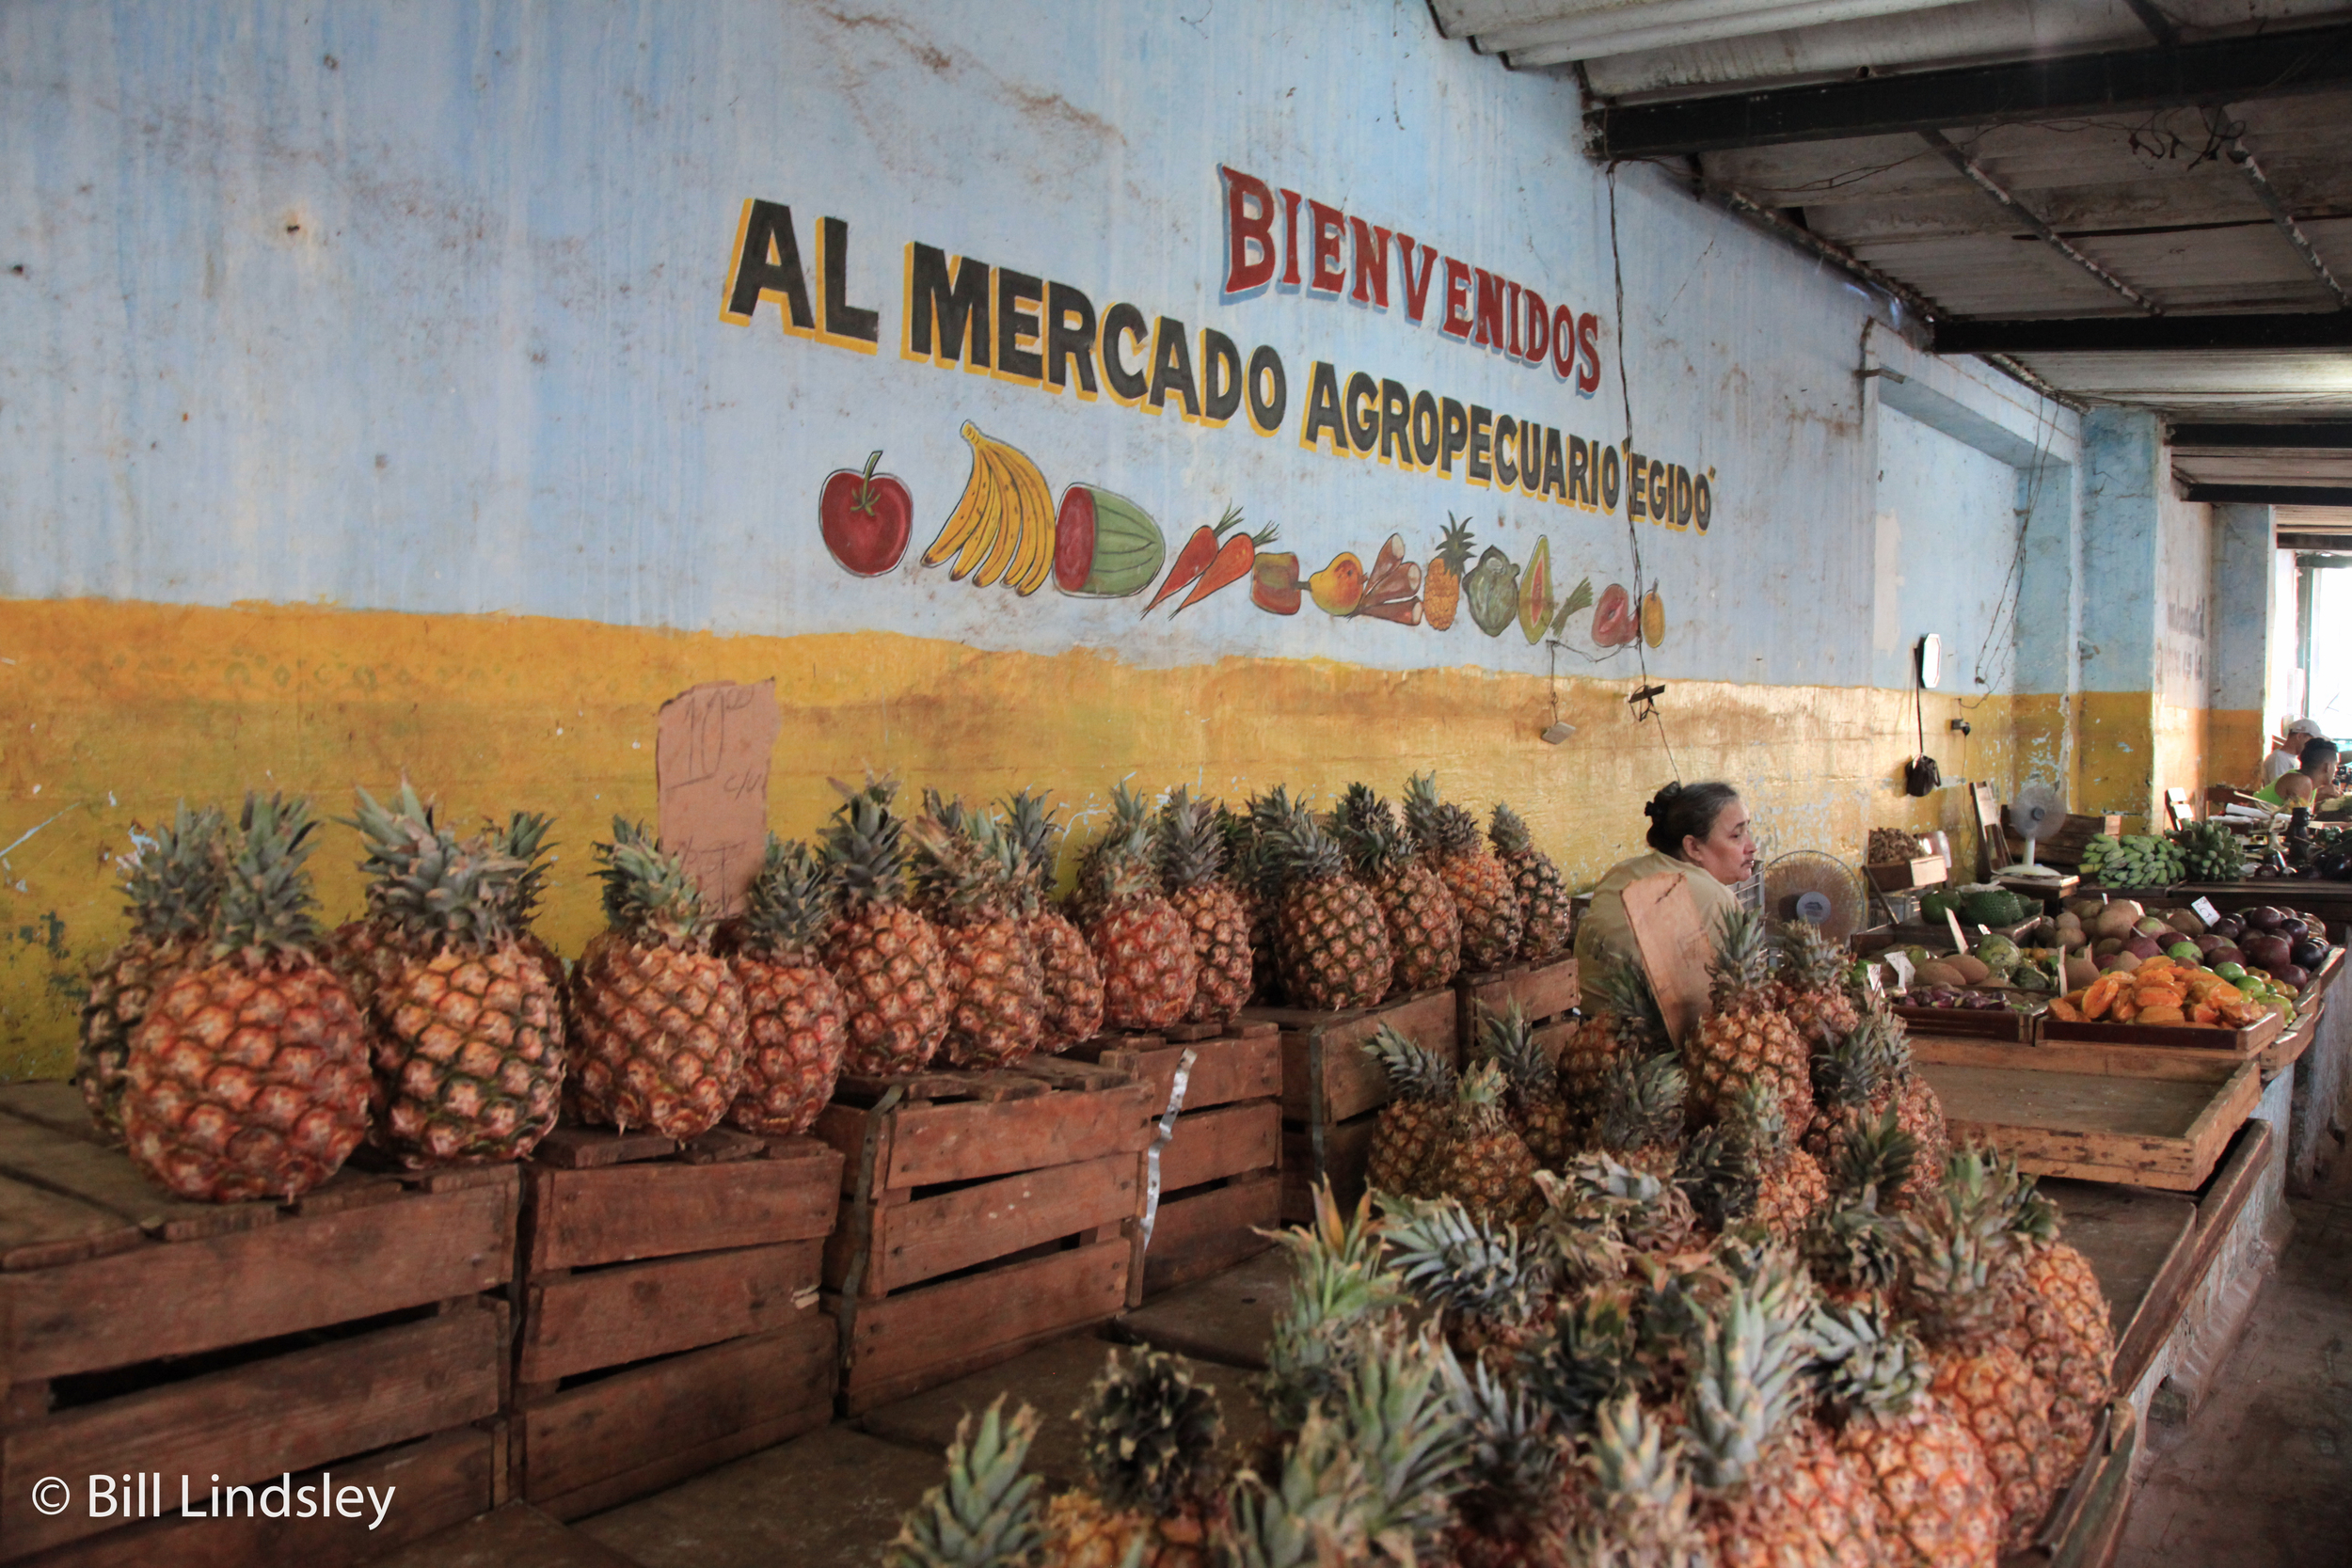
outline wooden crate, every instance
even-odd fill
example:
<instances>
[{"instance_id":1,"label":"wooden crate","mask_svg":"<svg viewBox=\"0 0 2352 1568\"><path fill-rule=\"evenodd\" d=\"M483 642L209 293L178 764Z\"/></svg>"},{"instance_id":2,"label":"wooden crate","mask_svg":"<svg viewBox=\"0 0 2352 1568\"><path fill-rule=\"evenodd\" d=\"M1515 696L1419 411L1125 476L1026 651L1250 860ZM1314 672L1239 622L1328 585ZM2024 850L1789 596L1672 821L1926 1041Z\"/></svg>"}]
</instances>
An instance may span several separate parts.
<instances>
[{"instance_id":1,"label":"wooden crate","mask_svg":"<svg viewBox=\"0 0 2352 1568\"><path fill-rule=\"evenodd\" d=\"M1565 954L1540 963L1517 964L1499 970L1458 974L1454 984L1458 1002L1454 1036L1466 1052L1475 1043L1482 1006L1499 1013L1517 1002L1531 1021L1542 1025L1565 1016L1578 1006L1581 996L1578 964L1573 956Z\"/></svg>"},{"instance_id":2,"label":"wooden crate","mask_svg":"<svg viewBox=\"0 0 2352 1568\"><path fill-rule=\"evenodd\" d=\"M1144 1178L1151 1229L1134 1226L1137 1259L1130 1274L1129 1306L1220 1271L1272 1244L1260 1231L1280 1223L1281 1055L1279 1029L1272 1022L1243 1021L1220 1037L1185 1040L1108 1037L1073 1049L1069 1054L1127 1074L1149 1088L1147 1136L1155 1136L1184 1051L1196 1053L1170 1140L1156 1151L1156 1203L1152 1154L1147 1149Z\"/></svg>"},{"instance_id":3,"label":"wooden crate","mask_svg":"<svg viewBox=\"0 0 2352 1568\"><path fill-rule=\"evenodd\" d=\"M2039 1037L2045 1041L2107 1045L2123 1045L2221 1053L2252 1061L2285 1032L2284 1016L2274 1009L2254 1023L2234 1029L2217 1026L2116 1023L2102 1022L2067 1022L2045 1013L2041 1016Z\"/></svg>"},{"instance_id":4,"label":"wooden crate","mask_svg":"<svg viewBox=\"0 0 2352 1568\"><path fill-rule=\"evenodd\" d=\"M1143 1213L1143 1158L1150 1142L1153 1088L1115 1069L1061 1058L1039 1058L999 1071L943 1070L898 1079L844 1078L813 1131L845 1155L842 1218L824 1252L825 1305L840 1323L841 1406L852 1416L1014 1356L1043 1340L1112 1316L1126 1306L1132 1261L1132 1225Z\"/></svg>"},{"instance_id":5,"label":"wooden crate","mask_svg":"<svg viewBox=\"0 0 2352 1568\"><path fill-rule=\"evenodd\" d=\"M1282 1052L1283 1182L1282 1212L1287 1223L1311 1214L1312 1185L1327 1178L1344 1204L1361 1193L1374 1119L1392 1093L1386 1073L1361 1047L1383 1023L1459 1065L1463 1053L1458 1035L1459 999L1453 990L1427 991L1371 1007L1333 1012L1273 1007L1245 1009L1245 1018L1279 1026Z\"/></svg>"},{"instance_id":6,"label":"wooden crate","mask_svg":"<svg viewBox=\"0 0 2352 1568\"><path fill-rule=\"evenodd\" d=\"M2251 1113L2262 1093L2257 1063L2221 1053L2173 1049L2054 1044L2026 1045L1914 1037L1914 1059L1941 1098L1954 1144L1981 1140L2013 1155L2028 1173L2193 1192L2211 1175L2230 1139Z\"/></svg>"},{"instance_id":7,"label":"wooden crate","mask_svg":"<svg viewBox=\"0 0 2352 1568\"><path fill-rule=\"evenodd\" d=\"M765 1139L721 1129L682 1148L670 1139L561 1127L526 1166L511 1433L515 1494L565 1520L599 1511L825 1423L831 1418L836 1356L833 1320L818 1309L822 1253L837 1214L842 1155L812 1137Z\"/></svg>"},{"instance_id":8,"label":"wooden crate","mask_svg":"<svg viewBox=\"0 0 2352 1568\"><path fill-rule=\"evenodd\" d=\"M1930 854L1900 862L1866 863L1864 870L1872 886L1883 892L1897 892L1940 885L1947 879L1949 868L1940 854Z\"/></svg>"},{"instance_id":9,"label":"wooden crate","mask_svg":"<svg viewBox=\"0 0 2352 1568\"><path fill-rule=\"evenodd\" d=\"M1891 1010L1918 1032L1948 1037L1977 1037L2023 1043L2035 1038L2037 1022L2043 1015L2042 1011L2025 1012L2006 1007L1995 1009L1913 1006L1898 1003Z\"/></svg>"},{"instance_id":10,"label":"wooden crate","mask_svg":"<svg viewBox=\"0 0 2352 1568\"><path fill-rule=\"evenodd\" d=\"M416 1459L420 1439L433 1439L430 1474L402 1528L437 1528L502 1501L501 1398L507 1350L508 1304L493 1296L513 1275L518 1182L512 1167L401 1175L345 1172L293 1203L196 1204L175 1200L87 1131L71 1085L42 1083L0 1088L0 1361L8 1382L0 1441L0 1554L7 1560L55 1548L70 1560L174 1560L180 1524L90 1515L83 1489L89 1474L162 1474L167 1508L177 1510L180 1475L196 1487L262 1484L323 1467L384 1476L394 1453ZM342 1531L306 1532L287 1550L306 1560L347 1561L382 1548L382 1538L342 1520ZM38 1479L67 1478L76 1493L66 1512L47 1516L24 1504ZM228 1528L190 1560L269 1537Z\"/></svg>"}]
</instances>

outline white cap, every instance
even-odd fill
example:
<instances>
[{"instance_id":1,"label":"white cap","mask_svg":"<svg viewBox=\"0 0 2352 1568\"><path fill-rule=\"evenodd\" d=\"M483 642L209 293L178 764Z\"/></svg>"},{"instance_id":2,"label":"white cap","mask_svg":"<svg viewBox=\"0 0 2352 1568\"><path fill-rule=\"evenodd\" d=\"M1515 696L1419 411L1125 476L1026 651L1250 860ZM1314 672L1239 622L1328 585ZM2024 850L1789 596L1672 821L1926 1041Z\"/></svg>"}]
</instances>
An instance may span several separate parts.
<instances>
[{"instance_id":1,"label":"white cap","mask_svg":"<svg viewBox=\"0 0 2352 1568\"><path fill-rule=\"evenodd\" d=\"M2287 727L2286 734L2290 736L2299 735L2307 736L2326 738L2325 732L2315 721L2305 718L2293 721Z\"/></svg>"}]
</instances>

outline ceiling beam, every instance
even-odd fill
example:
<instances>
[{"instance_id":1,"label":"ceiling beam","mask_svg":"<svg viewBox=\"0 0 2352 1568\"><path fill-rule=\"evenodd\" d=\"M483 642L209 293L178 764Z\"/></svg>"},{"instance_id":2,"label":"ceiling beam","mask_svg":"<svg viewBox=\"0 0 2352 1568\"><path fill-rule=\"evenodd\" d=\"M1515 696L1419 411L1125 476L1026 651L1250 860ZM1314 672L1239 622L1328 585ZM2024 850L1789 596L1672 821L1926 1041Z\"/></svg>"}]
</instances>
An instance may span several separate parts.
<instances>
[{"instance_id":1,"label":"ceiling beam","mask_svg":"<svg viewBox=\"0 0 2352 1568\"><path fill-rule=\"evenodd\" d=\"M2352 421L2314 421L2305 423L2203 422L2174 423L2170 428L2170 443L2175 450L2284 450L2332 451L2352 450Z\"/></svg>"},{"instance_id":2,"label":"ceiling beam","mask_svg":"<svg viewBox=\"0 0 2352 1568\"><path fill-rule=\"evenodd\" d=\"M2333 89L2352 83L2352 24L2338 24L2202 42L1929 71L1631 105L1596 107L1585 115L1594 153L1608 161L1969 126L2073 118L2197 103L2241 102Z\"/></svg>"},{"instance_id":3,"label":"ceiling beam","mask_svg":"<svg viewBox=\"0 0 2352 1568\"><path fill-rule=\"evenodd\" d=\"M2303 230L2241 135L2231 139L2228 154L2281 232L2305 264L2334 296L2340 309L2352 308L2352 301Z\"/></svg>"},{"instance_id":4,"label":"ceiling beam","mask_svg":"<svg viewBox=\"0 0 2352 1568\"><path fill-rule=\"evenodd\" d=\"M2069 261L2140 309L2152 315L2163 314L2161 307L2071 244L2041 217L2029 210L1963 150L1947 139L1940 130L1930 129L1920 133L1921 137L1954 168L1977 186L2014 221L2021 223Z\"/></svg>"},{"instance_id":5,"label":"ceiling beam","mask_svg":"<svg viewBox=\"0 0 2352 1568\"><path fill-rule=\"evenodd\" d=\"M2086 352L2312 350L2352 347L2352 310L2338 312L2091 317L2040 320L1941 319L1933 326L1933 349L1940 354L2017 354Z\"/></svg>"},{"instance_id":6,"label":"ceiling beam","mask_svg":"<svg viewBox=\"0 0 2352 1568\"><path fill-rule=\"evenodd\" d=\"M2184 486L2184 499L2191 502L2344 507L2352 507L2352 488L2313 487L2264 484L2223 484L2189 483Z\"/></svg>"},{"instance_id":7,"label":"ceiling beam","mask_svg":"<svg viewBox=\"0 0 2352 1568\"><path fill-rule=\"evenodd\" d=\"M2333 534L2280 531L2276 536L2275 545L2279 549L2316 553L2341 552L2352 546L2352 540L2341 535Z\"/></svg>"}]
</instances>

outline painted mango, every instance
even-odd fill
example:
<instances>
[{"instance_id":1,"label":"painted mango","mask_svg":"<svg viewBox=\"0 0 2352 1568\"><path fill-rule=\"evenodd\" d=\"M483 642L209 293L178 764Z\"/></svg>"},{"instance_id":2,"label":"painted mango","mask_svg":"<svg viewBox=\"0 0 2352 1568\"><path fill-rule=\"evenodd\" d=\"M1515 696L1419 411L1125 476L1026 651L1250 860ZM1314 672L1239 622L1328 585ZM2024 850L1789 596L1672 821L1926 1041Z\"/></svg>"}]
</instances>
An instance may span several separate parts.
<instances>
[{"instance_id":1,"label":"painted mango","mask_svg":"<svg viewBox=\"0 0 2352 1568\"><path fill-rule=\"evenodd\" d=\"M1522 578L1518 615L1523 635L1531 644L1541 641L1549 630L1557 605L1550 578L1548 536L1539 536Z\"/></svg>"},{"instance_id":2,"label":"painted mango","mask_svg":"<svg viewBox=\"0 0 2352 1568\"><path fill-rule=\"evenodd\" d=\"M1309 578L1309 590L1317 607L1331 615L1342 617L1353 615L1360 603L1365 584L1365 575L1359 558L1351 552L1342 552L1322 571Z\"/></svg>"},{"instance_id":3,"label":"painted mango","mask_svg":"<svg viewBox=\"0 0 2352 1568\"><path fill-rule=\"evenodd\" d=\"M1298 576L1298 558L1295 553L1280 552L1275 553L1258 552L1253 562L1251 599L1259 608L1271 613L1285 615L1295 614L1300 607L1301 597Z\"/></svg>"},{"instance_id":4,"label":"painted mango","mask_svg":"<svg viewBox=\"0 0 2352 1568\"><path fill-rule=\"evenodd\" d=\"M1640 619L1641 635L1649 647L1656 648L1662 642L1666 624L1662 599L1656 590L1652 589L1645 595L1641 605Z\"/></svg>"},{"instance_id":5,"label":"painted mango","mask_svg":"<svg viewBox=\"0 0 2352 1568\"><path fill-rule=\"evenodd\" d=\"M1463 592L1475 625L1489 637L1500 636L1518 614L1519 575L1518 569L1499 547L1490 546L1484 550L1477 564L1463 580Z\"/></svg>"},{"instance_id":6,"label":"painted mango","mask_svg":"<svg viewBox=\"0 0 2352 1568\"><path fill-rule=\"evenodd\" d=\"M1594 613L1591 635L1593 642L1601 647L1617 647L1631 642L1640 633L1633 618L1630 594L1621 584L1612 584L1601 594Z\"/></svg>"},{"instance_id":7,"label":"painted mango","mask_svg":"<svg viewBox=\"0 0 2352 1568\"><path fill-rule=\"evenodd\" d=\"M1075 596L1116 598L1141 593L1158 577L1166 557L1166 541L1159 528L1144 510L1130 499L1097 486L1073 483L1065 490L1057 514L1053 574L1059 592Z\"/></svg>"}]
</instances>

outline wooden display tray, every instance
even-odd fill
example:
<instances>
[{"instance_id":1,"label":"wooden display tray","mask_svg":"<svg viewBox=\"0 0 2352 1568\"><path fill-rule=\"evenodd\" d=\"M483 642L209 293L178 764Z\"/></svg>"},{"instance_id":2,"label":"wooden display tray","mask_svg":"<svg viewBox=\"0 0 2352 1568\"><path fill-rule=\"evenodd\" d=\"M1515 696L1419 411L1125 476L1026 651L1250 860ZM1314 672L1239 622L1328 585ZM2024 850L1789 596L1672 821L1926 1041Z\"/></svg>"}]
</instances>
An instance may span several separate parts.
<instances>
[{"instance_id":1,"label":"wooden display tray","mask_svg":"<svg viewBox=\"0 0 2352 1568\"><path fill-rule=\"evenodd\" d=\"M2342 970L2346 949L2341 945L2332 945L2326 958L2298 995L2298 1003L2314 1000L2321 996Z\"/></svg>"},{"instance_id":2,"label":"wooden display tray","mask_svg":"<svg viewBox=\"0 0 2352 1568\"><path fill-rule=\"evenodd\" d=\"M2072 1022L2043 1013L2039 1037L2045 1041L2109 1045L2141 1046L2226 1053L2251 1061L2279 1037L2284 1029L2284 1015L2273 1010L2252 1024L2234 1029L2195 1025L2150 1025L2091 1022Z\"/></svg>"},{"instance_id":3,"label":"wooden display tray","mask_svg":"<svg viewBox=\"0 0 2352 1568\"><path fill-rule=\"evenodd\" d=\"M2324 999L2315 999L2300 1010L2295 1027L2284 1031L2255 1057L2266 1082L2299 1060L2315 1041L2320 1019L2327 1004Z\"/></svg>"},{"instance_id":4,"label":"wooden display tray","mask_svg":"<svg viewBox=\"0 0 2352 1568\"><path fill-rule=\"evenodd\" d=\"M1311 1192L1315 1182L1328 1178L1344 1204L1362 1191L1373 1122L1393 1094L1385 1070L1361 1047L1385 1023L1458 1066L1462 1059L1457 992L1447 990L1427 991L1368 1008L1332 1012L1285 1008L1249 1008L1244 1017L1275 1023L1281 1029L1283 1135L1281 1212L1286 1223L1312 1213Z\"/></svg>"},{"instance_id":5,"label":"wooden display tray","mask_svg":"<svg viewBox=\"0 0 2352 1568\"><path fill-rule=\"evenodd\" d=\"M2024 1043L2035 1038L2037 1022L2044 1015L2042 1008L2026 1013L2004 1006L1997 1009L1974 1009L1914 1006L1897 1003L1891 1010L1917 1031L1944 1036L1994 1039Z\"/></svg>"},{"instance_id":6,"label":"wooden display tray","mask_svg":"<svg viewBox=\"0 0 2352 1568\"><path fill-rule=\"evenodd\" d=\"M1914 1059L1938 1092L1955 1144L1982 1140L2013 1156L2030 1173L2192 1192L2211 1175L2227 1144L2261 1099L2261 1073L2254 1061L2215 1053L2153 1048L2013 1044L1914 1037Z\"/></svg>"},{"instance_id":7,"label":"wooden display tray","mask_svg":"<svg viewBox=\"0 0 2352 1568\"><path fill-rule=\"evenodd\" d=\"M1866 863L1863 869L1872 886L1883 892L1895 892L1939 885L1947 880L1949 869L1942 855L1929 854L1899 862Z\"/></svg>"},{"instance_id":8,"label":"wooden display tray","mask_svg":"<svg viewBox=\"0 0 2352 1568\"><path fill-rule=\"evenodd\" d=\"M1454 1036L1466 1052L1475 1043L1482 1007L1500 1013L1516 1002L1530 1021L1539 1024L1550 1022L1577 1007L1581 997L1579 968L1573 954L1563 954L1545 961L1516 964L1496 970L1457 974L1453 986L1459 1000Z\"/></svg>"}]
</instances>

